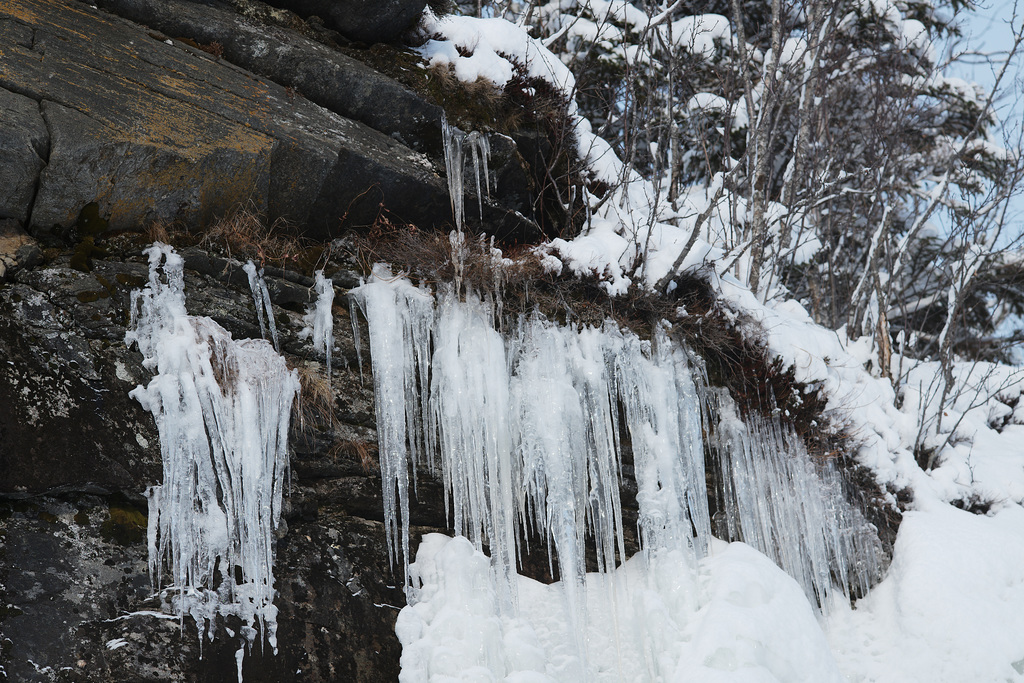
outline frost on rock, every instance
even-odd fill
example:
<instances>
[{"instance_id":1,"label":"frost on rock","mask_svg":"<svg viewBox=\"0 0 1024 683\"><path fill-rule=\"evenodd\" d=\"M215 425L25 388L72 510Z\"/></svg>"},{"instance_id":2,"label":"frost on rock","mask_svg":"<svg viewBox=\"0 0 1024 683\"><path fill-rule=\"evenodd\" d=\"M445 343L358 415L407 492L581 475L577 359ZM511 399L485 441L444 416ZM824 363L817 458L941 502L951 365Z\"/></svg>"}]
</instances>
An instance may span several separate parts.
<instances>
[{"instance_id":1,"label":"frost on rock","mask_svg":"<svg viewBox=\"0 0 1024 683\"><path fill-rule=\"evenodd\" d=\"M275 350L280 351L280 345L270 295L264 278L262 269L258 270L251 260L242 267L247 275L256 310L262 337L267 339L268 327Z\"/></svg>"},{"instance_id":2,"label":"frost on rock","mask_svg":"<svg viewBox=\"0 0 1024 683\"><path fill-rule=\"evenodd\" d=\"M315 352L325 355L327 376L331 377L332 353L334 345L333 322L333 310L334 291L332 279L325 278L322 270L316 270L314 288L317 293L317 300L308 306L303 320L305 327L299 334L299 338L310 338Z\"/></svg>"},{"instance_id":3,"label":"frost on rock","mask_svg":"<svg viewBox=\"0 0 1024 683\"><path fill-rule=\"evenodd\" d=\"M163 594L180 616L191 615L202 635L213 638L218 617L237 616L243 623L240 635L250 648L260 632L276 653L276 621L273 538L281 516L282 495L288 467L287 440L291 408L299 386L297 375L265 340L237 340L210 318L187 315L184 303L182 260L170 247L158 243L149 248L150 274L147 288L133 292L127 344L135 343L144 356L143 365L156 373L148 385L135 388L130 394L154 415L160 438L164 482L147 490L149 502L148 540L150 573L156 587L167 581Z\"/></svg>"}]
</instances>

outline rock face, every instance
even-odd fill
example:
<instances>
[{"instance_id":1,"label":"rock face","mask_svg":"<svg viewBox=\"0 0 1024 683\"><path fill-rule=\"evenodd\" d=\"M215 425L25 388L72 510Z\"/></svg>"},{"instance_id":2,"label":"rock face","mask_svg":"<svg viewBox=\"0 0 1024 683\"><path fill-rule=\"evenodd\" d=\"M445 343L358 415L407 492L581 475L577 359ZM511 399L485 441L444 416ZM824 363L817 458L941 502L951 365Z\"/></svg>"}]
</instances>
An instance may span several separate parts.
<instances>
[{"instance_id":1,"label":"rock face","mask_svg":"<svg viewBox=\"0 0 1024 683\"><path fill-rule=\"evenodd\" d=\"M264 26L222 8L183 2L157 3L141 0L104 0L106 6L185 38L181 42L74 0L11 0L0 7L0 106L17 126L0 134L0 150L12 150L0 160L0 178L10 178L15 191L0 206L0 215L22 220L37 237L59 234L73 225L83 206L94 202L111 229L136 229L155 221L201 227L243 203L275 220L282 217L314 239L328 238L347 228L370 227L384 210L395 220L433 229L452 222L446 185L435 162L401 142L438 147L440 110L379 73L284 28ZM487 218L498 232L526 239L539 234L529 220L492 202ZM224 53L267 75L260 77L196 47L197 42L215 53ZM324 106L318 106L302 95L307 91Z\"/></svg>"},{"instance_id":2,"label":"rock face","mask_svg":"<svg viewBox=\"0 0 1024 683\"><path fill-rule=\"evenodd\" d=\"M5 90L0 90L0 119L5 123L0 130L0 184L5 190L0 196L0 219L7 218L25 222L35 194L36 181L48 155L48 133L36 101Z\"/></svg>"},{"instance_id":3,"label":"rock face","mask_svg":"<svg viewBox=\"0 0 1024 683\"><path fill-rule=\"evenodd\" d=\"M153 420L127 393L150 376L137 352L124 346L130 291L144 283L148 268L136 242L105 245L110 255L93 259L91 273L70 268L70 254L49 254L48 264L20 270L0 290L0 433L0 606L0 681L234 681L236 643L225 637L201 644L191 624L155 617L147 566L145 486L160 482L159 444ZM394 681L397 677L400 648L392 627L403 600L402 577L392 574L385 546L380 481L374 458L372 382L361 383L342 287L337 288L335 369L331 378L334 420L311 408L292 427L292 486L276 548L280 654L254 653L245 659L245 681ZM253 303L242 265L195 249L186 251L186 301L191 313L210 315L237 337L260 335ZM275 271L280 277L267 277L286 358L314 378L324 373L307 343L297 339L310 282L295 273ZM428 484L416 519L430 532L444 526L440 494ZM337 271L334 282L353 283L353 275Z\"/></svg>"},{"instance_id":4,"label":"rock face","mask_svg":"<svg viewBox=\"0 0 1024 683\"><path fill-rule=\"evenodd\" d=\"M42 231L71 225L83 205L96 201L113 229L134 227L156 219L203 225L242 201L325 234L347 213L350 224L370 224L384 196L391 198L395 211L438 217L446 206L445 186L427 161L388 137L288 94L285 88L215 60L202 58L152 37L134 26L76 2L53 0L13 0L0 11L4 47L0 49L0 86L38 99L49 133L50 153L31 212L30 225ZM402 197L421 197L415 205Z\"/></svg>"},{"instance_id":5,"label":"rock face","mask_svg":"<svg viewBox=\"0 0 1024 683\"><path fill-rule=\"evenodd\" d=\"M351 40L367 43L392 41L410 27L426 6L425 0L272 0L272 4L295 12L305 17L317 16L329 27Z\"/></svg>"},{"instance_id":6,"label":"rock face","mask_svg":"<svg viewBox=\"0 0 1024 683\"><path fill-rule=\"evenodd\" d=\"M254 19L240 15L228 7L202 5L188 0L98 0L98 6L159 31L172 38L186 38L201 46L218 45L222 58L294 91L324 108L381 132L420 152L440 144L440 124L442 110L393 80L339 51L280 27L272 28Z\"/></svg>"}]
</instances>

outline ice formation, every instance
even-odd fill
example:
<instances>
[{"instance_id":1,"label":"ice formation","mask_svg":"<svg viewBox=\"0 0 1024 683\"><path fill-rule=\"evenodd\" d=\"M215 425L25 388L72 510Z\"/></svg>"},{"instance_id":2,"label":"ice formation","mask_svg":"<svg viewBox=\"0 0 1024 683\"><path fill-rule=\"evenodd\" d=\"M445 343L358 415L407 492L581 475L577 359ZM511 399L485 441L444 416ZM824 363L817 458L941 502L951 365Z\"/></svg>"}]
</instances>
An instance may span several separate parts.
<instances>
[{"instance_id":1,"label":"ice formation","mask_svg":"<svg viewBox=\"0 0 1024 683\"><path fill-rule=\"evenodd\" d=\"M490 146L486 135L477 131L465 133L448 122L447 117L442 117L442 127L446 172L450 198L457 231L462 232L465 220L464 189L465 157L467 148L472 156L474 167L476 190L481 222L483 219L483 197L490 194L489 165ZM484 183L481 188L481 169Z\"/></svg>"},{"instance_id":2,"label":"ice formation","mask_svg":"<svg viewBox=\"0 0 1024 683\"><path fill-rule=\"evenodd\" d=\"M280 351L279 340L270 295L264 278L262 269L258 270L251 260L242 267L247 275L256 310L262 337L267 339L268 327L275 350Z\"/></svg>"},{"instance_id":3,"label":"ice formation","mask_svg":"<svg viewBox=\"0 0 1024 683\"><path fill-rule=\"evenodd\" d=\"M170 247L157 243L148 249L150 271L148 287L133 292L131 310L132 318L125 342L137 344L144 357L143 365L156 373L147 386L138 386L130 394L154 415L160 438L164 482L147 490L149 502L148 540L150 573L156 588L167 578L169 585L163 593L180 615L191 614L202 636L214 637L218 616L235 615L244 623L240 635L250 648L260 632L276 653L276 614L273 569L273 536L280 520L283 489L288 467L287 441L292 404L299 387L297 375L265 340L235 340L211 318L187 315L184 300L182 260ZM240 674L242 649L237 656Z\"/></svg>"},{"instance_id":4,"label":"ice formation","mask_svg":"<svg viewBox=\"0 0 1024 683\"><path fill-rule=\"evenodd\" d=\"M307 311L304 317L305 328L301 331L299 336L303 338L310 337L315 351L324 355L326 360L327 377L331 377L332 353L334 344L333 323L333 310L334 291L332 279L325 278L322 270L316 270L314 288L317 293L317 300L307 307Z\"/></svg>"},{"instance_id":5,"label":"ice formation","mask_svg":"<svg viewBox=\"0 0 1024 683\"><path fill-rule=\"evenodd\" d=\"M723 528L715 530L726 540L742 540L762 552L798 581L810 599L827 608L835 585L848 597L864 595L880 578L880 544L877 536L860 511L851 506L843 494L841 477L833 461L813 462L799 437L777 423L752 415L741 421L727 396L719 395L715 435L711 449L718 461L721 501L724 508Z\"/></svg>"},{"instance_id":6,"label":"ice formation","mask_svg":"<svg viewBox=\"0 0 1024 683\"><path fill-rule=\"evenodd\" d=\"M592 578L586 571L587 543L592 543L601 577L614 575L626 560L619 485L632 469L636 483L640 545L651 572L685 572L693 583L713 541L705 472L702 410L724 416L713 433L714 467L724 474L730 538L746 540L792 574L814 605L826 603L834 587L875 580L870 527L842 498L838 473L827 465L818 466L778 425L754 420L746 424L728 412L726 402L705 390L698 361L659 328L648 343L608 322L602 329L558 326L539 316L525 316L514 329L499 333L494 326L494 306L469 292L462 300L454 287L418 288L379 265L371 281L352 293L369 324L389 546L405 565L410 605L422 599L423 580L409 571L408 543L410 472L421 466L440 476L446 491L446 507L457 535L467 537L479 553L486 545L491 557L495 612L513 620L519 614L521 581L515 567L525 530L537 531L557 561L568 632L583 681L590 670L586 628L593 590L602 590L614 603L618 584Z\"/></svg>"}]
</instances>

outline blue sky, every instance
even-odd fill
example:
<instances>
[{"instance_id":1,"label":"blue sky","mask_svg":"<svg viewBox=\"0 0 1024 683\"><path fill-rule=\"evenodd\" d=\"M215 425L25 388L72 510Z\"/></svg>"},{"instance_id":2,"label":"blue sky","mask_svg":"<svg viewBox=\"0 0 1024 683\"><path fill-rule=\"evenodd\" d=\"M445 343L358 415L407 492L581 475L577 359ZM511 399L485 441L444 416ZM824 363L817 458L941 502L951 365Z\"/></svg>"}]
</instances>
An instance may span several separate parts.
<instances>
[{"instance_id":1,"label":"blue sky","mask_svg":"<svg viewBox=\"0 0 1024 683\"><path fill-rule=\"evenodd\" d=\"M994 83L997 71L1004 61L1013 41L1012 20L1018 27L1024 18L1024 1L1017 3L1017 16L1014 21L1015 2L1011 0L990 0L976 4L976 11L963 13L961 49L967 48L992 55L995 64L985 64L982 59L969 58L963 60L953 68L952 73L990 88ZM1001 85L1002 95L997 102L997 111L1005 131L1014 140L1024 121L1024 55L1017 55ZM1024 197L1018 197L1011 212L1014 217L1015 235L1024 232Z\"/></svg>"}]
</instances>

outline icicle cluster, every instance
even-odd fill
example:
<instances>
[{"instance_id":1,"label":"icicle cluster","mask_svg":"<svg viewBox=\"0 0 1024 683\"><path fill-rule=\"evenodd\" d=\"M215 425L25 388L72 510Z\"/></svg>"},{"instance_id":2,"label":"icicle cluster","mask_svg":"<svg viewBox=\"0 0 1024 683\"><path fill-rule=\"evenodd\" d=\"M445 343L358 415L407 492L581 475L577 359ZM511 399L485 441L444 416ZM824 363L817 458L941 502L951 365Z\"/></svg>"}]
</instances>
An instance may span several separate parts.
<instances>
[{"instance_id":1,"label":"icicle cluster","mask_svg":"<svg viewBox=\"0 0 1024 683\"><path fill-rule=\"evenodd\" d=\"M433 295L379 266L372 281L351 294L369 323L389 545L408 567L408 525L409 473L421 465L442 476L454 530L481 548L486 542L499 577L499 598L505 607L515 609L515 561L524 526L539 531L553 549L576 624L582 621L585 539L592 537L600 571L610 571L625 558L619 491L624 457L631 458L636 481L641 545L647 553L683 551L694 562L706 552L711 536L701 415L709 400L687 354L659 328L650 343L614 326L575 330L533 316L502 336L493 326L493 307L470 294L462 302L451 287ZM876 581L878 570L877 538L863 516L843 497L840 477L832 463L813 464L798 438L766 420L740 421L721 398L713 448L727 512L723 534L759 548L799 581L813 604L826 604L835 584L860 590Z\"/></svg>"},{"instance_id":2,"label":"icicle cluster","mask_svg":"<svg viewBox=\"0 0 1024 683\"><path fill-rule=\"evenodd\" d=\"M705 490L697 392L685 353L659 332L653 346L615 328L577 330L554 325L535 316L504 337L494 329L492 307L471 295L462 303L451 288L435 297L378 267L373 280L352 293L368 320L389 545L402 556L408 577L408 522L409 470L421 465L440 475L447 492L446 504L457 534L467 536L478 548L487 543L499 576L498 598L505 613L516 610L516 559L524 527L538 531L553 550L566 591L570 622L584 632L585 538L593 537L600 567L609 571L625 558L620 497L623 447L619 434L629 434L638 490L641 535L647 552L684 550L692 560L704 554L710 533Z\"/></svg>"},{"instance_id":3,"label":"icicle cluster","mask_svg":"<svg viewBox=\"0 0 1024 683\"><path fill-rule=\"evenodd\" d=\"M247 275L256 310L262 337L267 339L268 327L275 350L280 351L279 339L270 296L263 274L263 269L258 269L250 259L243 267Z\"/></svg>"},{"instance_id":4,"label":"icicle cluster","mask_svg":"<svg viewBox=\"0 0 1024 683\"><path fill-rule=\"evenodd\" d=\"M327 376L331 377L332 365L332 355L334 343L333 324L333 309L334 291L332 279L325 278L322 270L316 270L314 288L317 293L317 300L307 307L307 311L304 317L305 328L299 334L300 338L310 338L315 352L325 355Z\"/></svg>"},{"instance_id":5,"label":"icicle cluster","mask_svg":"<svg viewBox=\"0 0 1024 683\"><path fill-rule=\"evenodd\" d=\"M860 511L850 505L843 493L841 477L832 460L813 463L800 438L779 424L753 415L741 421L727 395L719 394L716 401L718 416L712 448L718 461L725 527L716 530L730 540L742 540L758 549L799 582L810 600L826 608L837 585L848 599L852 594L862 595L879 579L881 549L877 536Z\"/></svg>"},{"instance_id":6,"label":"icicle cluster","mask_svg":"<svg viewBox=\"0 0 1024 683\"><path fill-rule=\"evenodd\" d=\"M273 569L273 534L280 521L283 488L288 467L287 444L291 407L299 386L296 372L287 369L284 359L264 340L235 340L212 319L186 315L181 258L170 247L157 243L148 250L150 265L149 285L132 293L131 320L125 343L137 344L144 357L143 365L156 373L146 387L139 386L130 394L153 414L159 432L164 484L149 488L149 569L156 588L163 582L165 568L171 585L164 592L180 615L191 614L202 634L213 637L217 615L236 615L243 623L241 635L251 648L259 629L276 653L276 614ZM242 651L237 654L240 673Z\"/></svg>"},{"instance_id":7,"label":"icicle cluster","mask_svg":"<svg viewBox=\"0 0 1024 683\"><path fill-rule=\"evenodd\" d=\"M486 135L475 130L467 134L449 123L446 117L442 117L442 130L448 188L457 232L462 232L465 220L464 195L465 152L468 148L473 160L476 189L481 222L483 219L483 198L485 194L489 196L490 181L489 176L489 165L490 146ZM484 182L481 188L481 169Z\"/></svg>"}]
</instances>

